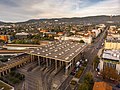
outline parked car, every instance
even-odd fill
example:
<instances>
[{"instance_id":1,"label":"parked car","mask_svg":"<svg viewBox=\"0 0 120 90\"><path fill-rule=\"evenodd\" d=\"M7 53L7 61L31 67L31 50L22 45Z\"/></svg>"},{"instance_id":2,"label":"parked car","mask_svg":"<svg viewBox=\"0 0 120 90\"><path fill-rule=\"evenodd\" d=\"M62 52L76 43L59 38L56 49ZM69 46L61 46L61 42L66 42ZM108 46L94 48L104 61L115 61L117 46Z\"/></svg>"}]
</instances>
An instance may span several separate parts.
<instances>
[{"instance_id":1,"label":"parked car","mask_svg":"<svg viewBox=\"0 0 120 90\"><path fill-rule=\"evenodd\" d=\"M71 75L73 75L74 76L76 72L74 68L70 74Z\"/></svg>"}]
</instances>

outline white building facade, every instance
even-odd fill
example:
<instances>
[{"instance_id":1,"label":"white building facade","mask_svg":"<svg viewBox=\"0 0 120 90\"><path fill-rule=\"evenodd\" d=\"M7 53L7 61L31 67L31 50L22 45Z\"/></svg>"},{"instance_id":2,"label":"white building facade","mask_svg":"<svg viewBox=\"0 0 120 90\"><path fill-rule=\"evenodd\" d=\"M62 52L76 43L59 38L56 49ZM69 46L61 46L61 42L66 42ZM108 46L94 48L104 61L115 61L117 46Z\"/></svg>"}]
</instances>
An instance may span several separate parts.
<instances>
[{"instance_id":1,"label":"white building facade","mask_svg":"<svg viewBox=\"0 0 120 90\"><path fill-rule=\"evenodd\" d=\"M103 55L102 53L102 58L100 60L99 67L100 71L104 69L105 66L112 67L117 70L120 75L120 50L104 50Z\"/></svg>"}]
</instances>

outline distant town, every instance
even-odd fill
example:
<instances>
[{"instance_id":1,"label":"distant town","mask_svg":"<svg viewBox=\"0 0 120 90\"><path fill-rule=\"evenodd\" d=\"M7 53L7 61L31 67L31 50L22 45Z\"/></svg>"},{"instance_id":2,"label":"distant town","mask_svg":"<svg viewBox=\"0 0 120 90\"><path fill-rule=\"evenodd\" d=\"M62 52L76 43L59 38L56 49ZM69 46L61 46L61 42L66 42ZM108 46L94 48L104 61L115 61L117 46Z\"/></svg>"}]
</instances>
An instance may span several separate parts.
<instances>
[{"instance_id":1,"label":"distant town","mask_svg":"<svg viewBox=\"0 0 120 90\"><path fill-rule=\"evenodd\" d=\"M25 22L11 23L0 22L0 90L120 90L120 15L116 16L95 16L80 18L64 18L42 19L35 19L29 20Z\"/></svg>"}]
</instances>

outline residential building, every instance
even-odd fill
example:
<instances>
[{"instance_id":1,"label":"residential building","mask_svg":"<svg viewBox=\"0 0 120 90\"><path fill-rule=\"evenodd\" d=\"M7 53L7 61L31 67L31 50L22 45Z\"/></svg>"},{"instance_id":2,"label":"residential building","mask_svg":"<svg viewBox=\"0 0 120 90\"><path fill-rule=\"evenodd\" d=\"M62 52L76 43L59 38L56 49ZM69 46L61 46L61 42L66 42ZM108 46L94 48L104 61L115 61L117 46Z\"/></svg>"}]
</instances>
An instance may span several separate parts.
<instances>
[{"instance_id":1,"label":"residential building","mask_svg":"<svg viewBox=\"0 0 120 90\"><path fill-rule=\"evenodd\" d=\"M60 36L64 35L64 32L58 32L57 35Z\"/></svg>"},{"instance_id":2,"label":"residential building","mask_svg":"<svg viewBox=\"0 0 120 90\"><path fill-rule=\"evenodd\" d=\"M95 29L94 29L91 31L95 33L95 37L97 37L101 32L101 30Z\"/></svg>"},{"instance_id":3,"label":"residential building","mask_svg":"<svg viewBox=\"0 0 120 90\"><path fill-rule=\"evenodd\" d=\"M54 39L61 40L66 40L77 41L81 41L82 40L86 43L92 43L92 37L90 36L84 36L78 35L75 35L71 36L64 36L58 37L54 37Z\"/></svg>"},{"instance_id":4,"label":"residential building","mask_svg":"<svg viewBox=\"0 0 120 90\"><path fill-rule=\"evenodd\" d=\"M16 38L19 39L25 39L29 37L30 35L31 34L24 32L20 32L22 33L16 33Z\"/></svg>"},{"instance_id":5,"label":"residential building","mask_svg":"<svg viewBox=\"0 0 120 90\"><path fill-rule=\"evenodd\" d=\"M105 44L104 48L107 49L109 49L120 50L120 35L118 34L109 34L107 37L106 41L105 39Z\"/></svg>"},{"instance_id":6,"label":"residential building","mask_svg":"<svg viewBox=\"0 0 120 90\"><path fill-rule=\"evenodd\" d=\"M118 71L118 74L120 74L120 50L104 50L102 56L100 60L99 67L100 71L103 70L106 66L111 67L112 67Z\"/></svg>"}]
</instances>

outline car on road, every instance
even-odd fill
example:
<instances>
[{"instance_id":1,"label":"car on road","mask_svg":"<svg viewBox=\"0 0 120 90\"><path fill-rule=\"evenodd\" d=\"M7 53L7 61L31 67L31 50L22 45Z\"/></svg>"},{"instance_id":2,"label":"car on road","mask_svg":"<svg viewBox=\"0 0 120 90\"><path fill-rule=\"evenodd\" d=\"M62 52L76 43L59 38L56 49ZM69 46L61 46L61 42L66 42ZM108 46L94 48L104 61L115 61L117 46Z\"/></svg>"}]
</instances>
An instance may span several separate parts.
<instances>
[{"instance_id":1,"label":"car on road","mask_svg":"<svg viewBox=\"0 0 120 90\"><path fill-rule=\"evenodd\" d=\"M79 69L79 66L78 66L74 68L70 74L71 75L73 75L74 76Z\"/></svg>"},{"instance_id":2,"label":"car on road","mask_svg":"<svg viewBox=\"0 0 120 90\"><path fill-rule=\"evenodd\" d=\"M8 62L9 61L12 59L8 58Z\"/></svg>"},{"instance_id":3,"label":"car on road","mask_svg":"<svg viewBox=\"0 0 120 90\"><path fill-rule=\"evenodd\" d=\"M85 59L86 62L89 60Z\"/></svg>"},{"instance_id":4,"label":"car on road","mask_svg":"<svg viewBox=\"0 0 120 90\"><path fill-rule=\"evenodd\" d=\"M104 44L105 43L102 43L102 47Z\"/></svg>"},{"instance_id":5,"label":"car on road","mask_svg":"<svg viewBox=\"0 0 120 90\"><path fill-rule=\"evenodd\" d=\"M75 69L74 68L70 74L71 75L73 75L73 77L76 73Z\"/></svg>"}]
</instances>

